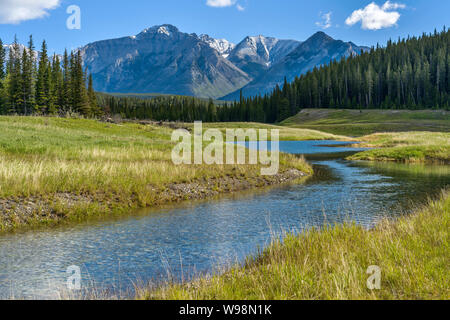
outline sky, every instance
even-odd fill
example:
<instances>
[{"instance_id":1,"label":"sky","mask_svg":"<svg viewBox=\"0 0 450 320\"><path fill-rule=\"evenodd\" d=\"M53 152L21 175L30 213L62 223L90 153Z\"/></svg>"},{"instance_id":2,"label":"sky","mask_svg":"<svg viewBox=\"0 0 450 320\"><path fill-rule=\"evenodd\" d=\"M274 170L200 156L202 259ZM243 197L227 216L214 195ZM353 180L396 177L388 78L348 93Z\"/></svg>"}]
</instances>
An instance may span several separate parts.
<instances>
[{"instance_id":1,"label":"sky","mask_svg":"<svg viewBox=\"0 0 450 320\"><path fill-rule=\"evenodd\" d=\"M5 43L11 43L16 34L20 42L25 43L31 33L37 44L46 38L50 52L60 53L66 48L70 50L95 41L139 34L144 29L155 25L171 24L188 33L207 34L216 38L224 38L235 43L239 42L249 35L262 35L285 39L305 40L317 31L323 31L336 39L353 42L359 45L384 45L390 38L395 39L434 31L450 25L450 0L395 0L389 1L377 0L193 0L59 0L0 0L0 38Z\"/></svg>"}]
</instances>

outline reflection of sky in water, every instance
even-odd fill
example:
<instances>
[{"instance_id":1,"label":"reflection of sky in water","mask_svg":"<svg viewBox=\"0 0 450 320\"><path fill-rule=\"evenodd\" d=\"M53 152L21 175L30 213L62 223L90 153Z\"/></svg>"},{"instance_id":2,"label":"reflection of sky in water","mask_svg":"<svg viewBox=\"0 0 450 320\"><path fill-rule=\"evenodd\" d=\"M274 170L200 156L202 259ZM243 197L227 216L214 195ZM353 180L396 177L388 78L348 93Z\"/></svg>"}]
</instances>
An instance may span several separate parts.
<instances>
[{"instance_id":1,"label":"reflection of sky in water","mask_svg":"<svg viewBox=\"0 0 450 320\"><path fill-rule=\"evenodd\" d=\"M288 231L300 231L305 228L349 220L355 221L367 227L371 226L382 218L398 215L411 199L425 199L427 194L437 192L450 181L450 173L443 168L421 175L409 167L398 165L401 170L395 171L395 165L375 166L363 162L355 163L337 160L315 162L318 175L300 185L286 186L239 197L235 196L207 202L186 203L181 206L150 210L148 215L133 216L126 219L37 232L0 236L0 297L55 297L54 290L64 286L66 279L66 268L71 265L81 266L85 287L90 281L120 290L128 289L136 280L167 279L168 270L178 280L182 273L188 278L198 272L209 271L216 266L225 266L242 259L268 244L272 236ZM296 142L300 150L315 150L314 142Z\"/></svg>"},{"instance_id":2,"label":"reflection of sky in water","mask_svg":"<svg viewBox=\"0 0 450 320\"><path fill-rule=\"evenodd\" d=\"M279 141L279 151L281 152L295 154L304 154L331 153L339 153L364 150L367 150L367 148L356 148L346 147L345 144L351 144L347 142L326 140L320 141ZM237 142L238 145L245 146L250 149L267 150L271 150L272 145L272 141L265 141L263 142Z\"/></svg>"}]
</instances>

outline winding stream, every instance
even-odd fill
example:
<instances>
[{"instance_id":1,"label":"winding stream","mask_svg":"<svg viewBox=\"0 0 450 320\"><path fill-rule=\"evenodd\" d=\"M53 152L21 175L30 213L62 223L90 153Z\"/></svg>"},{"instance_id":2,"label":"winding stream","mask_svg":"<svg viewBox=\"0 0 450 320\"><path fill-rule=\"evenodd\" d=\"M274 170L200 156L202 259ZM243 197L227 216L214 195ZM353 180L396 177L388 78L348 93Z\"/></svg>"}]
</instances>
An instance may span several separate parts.
<instances>
[{"instance_id":1,"label":"winding stream","mask_svg":"<svg viewBox=\"0 0 450 320\"><path fill-rule=\"evenodd\" d=\"M153 281L188 279L200 273L213 271L217 267L225 267L236 262L242 262L245 257L268 245L273 237L288 231L298 232L314 226L319 227L325 224L351 220L369 228L385 217L395 217L408 211L412 204L418 205L450 184L450 167L343 161L343 153L354 151L345 147L326 148L321 146L341 143L329 141L280 142L280 151L307 155L315 168L315 176L300 184L291 185L201 202L191 202L180 205L147 210L122 219L83 224L75 226L0 236L0 298L58 298L67 281L67 268L72 265L81 267L83 288L87 290L92 286L98 289L106 288L119 292L129 292L135 283Z\"/></svg>"}]
</instances>

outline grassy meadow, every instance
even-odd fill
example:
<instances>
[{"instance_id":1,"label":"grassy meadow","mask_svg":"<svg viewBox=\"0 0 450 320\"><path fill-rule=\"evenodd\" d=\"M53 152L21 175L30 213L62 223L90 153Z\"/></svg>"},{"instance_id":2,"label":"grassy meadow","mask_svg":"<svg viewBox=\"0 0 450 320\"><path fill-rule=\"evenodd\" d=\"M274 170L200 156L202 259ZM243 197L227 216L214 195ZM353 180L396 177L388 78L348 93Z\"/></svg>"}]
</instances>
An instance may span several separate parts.
<instances>
[{"instance_id":1,"label":"grassy meadow","mask_svg":"<svg viewBox=\"0 0 450 320\"><path fill-rule=\"evenodd\" d=\"M443 193L441 198L430 202L428 206L418 210L415 215L402 217L397 221L384 221L373 230L369 231L353 224L339 225L320 230L314 229L300 235L288 235L283 242L276 241L259 255L249 259L244 265L235 267L221 275L198 279L192 283L171 285L155 290L139 289L137 299L214 300L297 300L330 299L334 300L359 299L439 299L449 300L450 296L450 277L448 271L448 260L449 244L448 231L450 227L450 195L448 191ZM381 290L369 290L366 283L369 276L366 272L371 265L379 266L381 270Z\"/></svg>"},{"instance_id":2,"label":"grassy meadow","mask_svg":"<svg viewBox=\"0 0 450 320\"><path fill-rule=\"evenodd\" d=\"M365 136L375 133L386 132L407 132L416 131L439 132L450 132L450 112L442 110L420 110L416 111L406 110L349 110L327 109L305 109L296 115L282 122L281 125L296 128L317 130L329 133L354 137Z\"/></svg>"},{"instance_id":3,"label":"grassy meadow","mask_svg":"<svg viewBox=\"0 0 450 320\"><path fill-rule=\"evenodd\" d=\"M0 117L0 226L0 231L4 231L71 221L76 221L129 212L137 208L152 206L169 202L200 198L196 189L202 186L217 193L229 192L277 183L260 176L261 165L173 165L170 153L174 145L171 141L172 129L165 126L127 122L116 124L100 122L95 120L43 117ZM364 142L363 146L375 147L376 149L356 154L350 159L361 160L387 160L424 162L431 161L448 162L450 153L450 133L415 132L374 134L355 139L314 130L254 123L211 123L203 125L204 129L217 128L223 131L228 128L280 129L280 140L337 140L344 141L359 140ZM306 173L311 173L312 169L303 159L282 153L280 160L281 172L294 168ZM188 194L175 194L171 191L174 185L193 184ZM247 183L245 187L233 188L230 184L236 184L235 180ZM233 180L229 183L221 183L224 179ZM180 124L191 128L193 124ZM204 197L211 196L205 193Z\"/></svg>"},{"instance_id":4,"label":"grassy meadow","mask_svg":"<svg viewBox=\"0 0 450 320\"><path fill-rule=\"evenodd\" d=\"M280 134L279 137L281 141L296 141L319 140L328 140L349 141L353 140L351 138L341 135L337 135L316 130L310 129L303 129L293 128L286 126L282 126L267 124L247 122L236 122L234 123L207 123L203 124L204 129L215 128L219 129L225 133L226 129L236 129L240 128L245 129L251 128L256 129L265 129L269 130L276 129L280 130ZM192 126L190 123L188 126Z\"/></svg>"},{"instance_id":5,"label":"grassy meadow","mask_svg":"<svg viewBox=\"0 0 450 320\"><path fill-rule=\"evenodd\" d=\"M374 148L374 149L359 153L348 158L354 160L396 161L409 162L429 162L450 163L450 132L400 132L396 133L379 133L361 137L358 139L364 142L359 146Z\"/></svg>"},{"instance_id":6,"label":"grassy meadow","mask_svg":"<svg viewBox=\"0 0 450 320\"><path fill-rule=\"evenodd\" d=\"M89 216L128 212L134 208L150 206L172 200L168 197L164 200L164 191L173 185L208 181L209 188L214 188L221 192L226 192L227 186L220 186L220 179L227 177L250 181L250 187L254 178L260 176L261 165L183 165L177 166L172 163L171 152L174 145L171 141L172 129L165 127L132 123L113 124L90 120L43 117L0 117L0 210L0 232L26 226L53 224L67 220L83 220ZM311 168L303 159L283 154L280 160L281 171L294 168L306 173L311 173ZM316 134L318 139L326 136L319 132L313 133L308 131L307 135ZM296 134L303 135L304 130L295 129Z\"/></svg>"}]
</instances>

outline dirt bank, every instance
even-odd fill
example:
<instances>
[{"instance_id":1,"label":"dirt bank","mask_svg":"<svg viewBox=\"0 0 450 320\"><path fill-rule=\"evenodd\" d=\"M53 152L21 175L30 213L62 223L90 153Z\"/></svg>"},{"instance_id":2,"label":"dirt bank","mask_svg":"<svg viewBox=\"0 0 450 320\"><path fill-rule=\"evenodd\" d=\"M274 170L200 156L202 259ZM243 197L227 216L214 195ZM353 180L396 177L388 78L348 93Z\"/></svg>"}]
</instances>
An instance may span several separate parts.
<instances>
[{"instance_id":1,"label":"dirt bank","mask_svg":"<svg viewBox=\"0 0 450 320\"><path fill-rule=\"evenodd\" d=\"M232 176L204 179L188 183L182 183L170 184L162 188L158 188L150 186L148 188L153 200L149 203L142 203L135 195L130 199L122 199L120 195L114 196L83 194L59 193L51 195L27 197L19 197L7 199L0 199L0 233L29 228L54 225L66 222L82 221L91 218L116 214L123 214L131 210L189 200L197 200L209 198L219 195L275 185L291 182L308 175L296 169L289 169L272 176L240 177Z\"/></svg>"}]
</instances>

